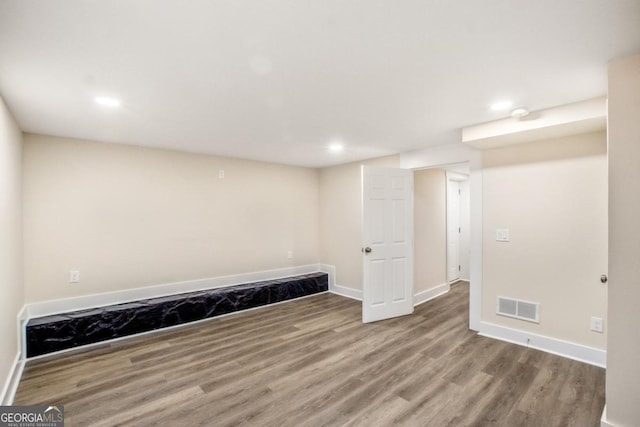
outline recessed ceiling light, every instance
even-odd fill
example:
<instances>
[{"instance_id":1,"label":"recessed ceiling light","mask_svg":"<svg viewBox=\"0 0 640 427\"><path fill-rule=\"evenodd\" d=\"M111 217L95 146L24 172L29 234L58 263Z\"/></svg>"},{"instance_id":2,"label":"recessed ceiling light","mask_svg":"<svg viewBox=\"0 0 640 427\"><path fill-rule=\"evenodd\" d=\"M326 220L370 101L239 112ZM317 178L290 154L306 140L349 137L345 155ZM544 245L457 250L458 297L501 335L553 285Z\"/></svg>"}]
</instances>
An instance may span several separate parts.
<instances>
[{"instance_id":1,"label":"recessed ceiling light","mask_svg":"<svg viewBox=\"0 0 640 427\"><path fill-rule=\"evenodd\" d=\"M513 104L511 101L503 100L505 101L500 101L495 103L490 106L491 110L496 111L500 111L505 110L510 108Z\"/></svg>"},{"instance_id":2,"label":"recessed ceiling light","mask_svg":"<svg viewBox=\"0 0 640 427\"><path fill-rule=\"evenodd\" d=\"M342 152L344 149L344 145L340 143L333 143L327 148L332 152Z\"/></svg>"},{"instance_id":3,"label":"recessed ceiling light","mask_svg":"<svg viewBox=\"0 0 640 427\"><path fill-rule=\"evenodd\" d=\"M95 102L101 105L107 106L110 107L117 107L120 105L120 101L116 99L108 97L95 97Z\"/></svg>"}]
</instances>

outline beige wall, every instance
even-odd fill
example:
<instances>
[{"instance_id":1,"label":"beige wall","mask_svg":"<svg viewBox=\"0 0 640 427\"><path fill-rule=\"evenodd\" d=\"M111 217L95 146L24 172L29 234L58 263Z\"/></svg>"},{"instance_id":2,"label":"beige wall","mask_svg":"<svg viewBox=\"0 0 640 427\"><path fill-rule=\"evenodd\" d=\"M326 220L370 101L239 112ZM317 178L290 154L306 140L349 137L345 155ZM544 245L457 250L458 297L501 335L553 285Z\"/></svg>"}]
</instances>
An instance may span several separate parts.
<instances>
[{"instance_id":1,"label":"beige wall","mask_svg":"<svg viewBox=\"0 0 640 427\"><path fill-rule=\"evenodd\" d=\"M3 100L0 97L0 334L2 341L0 348L0 389L5 385L11 370L12 364L18 352L17 337L17 315L24 303L22 262L22 133Z\"/></svg>"},{"instance_id":2,"label":"beige wall","mask_svg":"<svg viewBox=\"0 0 640 427\"><path fill-rule=\"evenodd\" d=\"M386 157L320 169L320 233L321 237L320 256L323 263L334 265L336 269L336 284L358 290L362 290L362 257L361 253L362 239L361 194L361 165L389 167L399 167L399 155Z\"/></svg>"},{"instance_id":3,"label":"beige wall","mask_svg":"<svg viewBox=\"0 0 640 427\"><path fill-rule=\"evenodd\" d=\"M470 275L470 242L471 232L470 204L471 200L470 195L470 180L459 181L461 194L460 199L460 224L461 230L459 238L459 242L460 248L459 252L460 278L463 280L469 281Z\"/></svg>"},{"instance_id":4,"label":"beige wall","mask_svg":"<svg viewBox=\"0 0 640 427\"><path fill-rule=\"evenodd\" d=\"M414 293L418 293L446 283L446 198L446 173L444 169L428 169L415 171L414 176L414 281Z\"/></svg>"},{"instance_id":5,"label":"beige wall","mask_svg":"<svg viewBox=\"0 0 640 427\"><path fill-rule=\"evenodd\" d=\"M493 323L601 349L606 347L606 333L590 332L590 317L595 316L604 318L605 332L607 328L607 287L599 282L599 276L607 272L607 176L606 133L599 132L484 151L483 190L483 271L482 320ZM540 303L540 323L536 324L496 315L496 296L510 297ZM511 241L507 243L494 241L497 228L509 228Z\"/></svg>"},{"instance_id":6,"label":"beige wall","mask_svg":"<svg viewBox=\"0 0 640 427\"><path fill-rule=\"evenodd\" d=\"M607 422L617 426L637 426L640 421L640 335L638 328L640 321L640 193L637 189L640 178L640 54L612 63L609 68L608 125L609 136L609 320L609 332L607 346L607 371L606 386Z\"/></svg>"},{"instance_id":7,"label":"beige wall","mask_svg":"<svg viewBox=\"0 0 640 427\"><path fill-rule=\"evenodd\" d=\"M250 161L27 134L25 138L24 165L25 285L27 302L39 301L128 289L181 281L258 271L318 262L318 170ZM69 270L80 270L80 284L68 284ZM219 169L224 169L225 179L218 179ZM287 259L287 251L295 252L292 260Z\"/></svg>"}]
</instances>

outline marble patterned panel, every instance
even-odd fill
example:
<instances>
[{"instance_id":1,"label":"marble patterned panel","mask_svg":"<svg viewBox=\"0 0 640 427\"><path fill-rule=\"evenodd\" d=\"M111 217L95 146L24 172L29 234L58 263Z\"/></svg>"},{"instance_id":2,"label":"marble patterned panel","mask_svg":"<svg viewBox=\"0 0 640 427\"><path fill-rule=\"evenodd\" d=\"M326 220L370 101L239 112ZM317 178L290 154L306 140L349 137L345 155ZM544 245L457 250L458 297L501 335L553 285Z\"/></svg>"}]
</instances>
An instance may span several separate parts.
<instances>
[{"instance_id":1,"label":"marble patterned panel","mask_svg":"<svg viewBox=\"0 0 640 427\"><path fill-rule=\"evenodd\" d=\"M319 272L287 278L161 297L30 319L26 326L27 348L27 357L33 357L81 346L214 317L229 313L310 295L328 290L328 274Z\"/></svg>"}]
</instances>

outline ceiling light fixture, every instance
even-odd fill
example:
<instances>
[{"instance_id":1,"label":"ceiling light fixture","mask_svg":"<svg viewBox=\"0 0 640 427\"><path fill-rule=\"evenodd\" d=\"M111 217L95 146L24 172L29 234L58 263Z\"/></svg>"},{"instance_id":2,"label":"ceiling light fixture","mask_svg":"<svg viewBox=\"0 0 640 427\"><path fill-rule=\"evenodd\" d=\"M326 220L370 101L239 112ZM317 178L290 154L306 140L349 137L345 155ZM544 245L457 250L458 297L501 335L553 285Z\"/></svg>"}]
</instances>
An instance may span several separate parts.
<instances>
[{"instance_id":1,"label":"ceiling light fixture","mask_svg":"<svg viewBox=\"0 0 640 427\"><path fill-rule=\"evenodd\" d=\"M530 113L528 109L524 107L521 107L514 109L511 113L512 118L521 119L525 117Z\"/></svg>"},{"instance_id":2,"label":"ceiling light fixture","mask_svg":"<svg viewBox=\"0 0 640 427\"><path fill-rule=\"evenodd\" d=\"M120 101L116 99L108 97L96 97L95 100L96 103L102 105L110 107L117 107L120 105Z\"/></svg>"},{"instance_id":3,"label":"ceiling light fixture","mask_svg":"<svg viewBox=\"0 0 640 427\"><path fill-rule=\"evenodd\" d=\"M344 145L343 145L339 143L332 143L328 148L330 152L335 152L335 153L344 151Z\"/></svg>"},{"instance_id":4,"label":"ceiling light fixture","mask_svg":"<svg viewBox=\"0 0 640 427\"><path fill-rule=\"evenodd\" d=\"M510 108L513 104L511 101L503 100L505 101L500 101L492 104L490 107L492 111L502 111Z\"/></svg>"}]
</instances>

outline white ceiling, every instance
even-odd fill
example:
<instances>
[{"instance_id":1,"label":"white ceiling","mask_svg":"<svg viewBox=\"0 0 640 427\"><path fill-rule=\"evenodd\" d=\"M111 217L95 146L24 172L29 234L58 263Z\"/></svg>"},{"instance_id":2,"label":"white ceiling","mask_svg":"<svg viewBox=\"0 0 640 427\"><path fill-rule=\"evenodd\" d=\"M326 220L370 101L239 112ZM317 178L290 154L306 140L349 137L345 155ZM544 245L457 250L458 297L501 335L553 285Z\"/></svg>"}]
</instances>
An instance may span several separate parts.
<instances>
[{"instance_id":1,"label":"white ceiling","mask_svg":"<svg viewBox=\"0 0 640 427\"><path fill-rule=\"evenodd\" d=\"M402 0L110 0L0 0L0 91L24 131L317 167L460 141L461 127L505 117L509 112L490 112L488 104L505 98L535 110L605 95L608 60L640 52L640 0ZM115 96L123 102L120 108L112 109L94 104L95 95ZM329 153L325 147L337 138L346 145L345 153Z\"/></svg>"}]
</instances>

